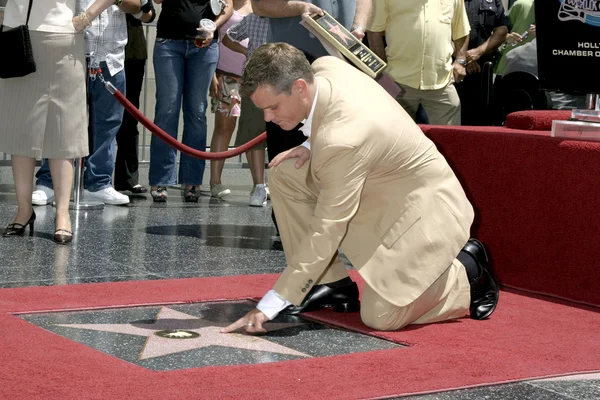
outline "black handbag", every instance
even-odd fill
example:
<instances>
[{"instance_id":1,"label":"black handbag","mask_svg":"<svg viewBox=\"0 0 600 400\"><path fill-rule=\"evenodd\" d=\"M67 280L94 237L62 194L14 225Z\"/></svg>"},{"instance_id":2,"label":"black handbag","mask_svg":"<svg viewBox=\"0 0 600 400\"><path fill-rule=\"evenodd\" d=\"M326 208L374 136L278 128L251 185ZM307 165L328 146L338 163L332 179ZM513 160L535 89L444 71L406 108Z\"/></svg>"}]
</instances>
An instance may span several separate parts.
<instances>
[{"instance_id":1,"label":"black handbag","mask_svg":"<svg viewBox=\"0 0 600 400\"><path fill-rule=\"evenodd\" d=\"M0 63L0 78L5 79L25 76L36 71L36 65L33 54L28 24L31 12L33 0L30 0L28 10L26 24L4 31L3 30L4 25L0 25L0 53L3 59Z\"/></svg>"}]
</instances>

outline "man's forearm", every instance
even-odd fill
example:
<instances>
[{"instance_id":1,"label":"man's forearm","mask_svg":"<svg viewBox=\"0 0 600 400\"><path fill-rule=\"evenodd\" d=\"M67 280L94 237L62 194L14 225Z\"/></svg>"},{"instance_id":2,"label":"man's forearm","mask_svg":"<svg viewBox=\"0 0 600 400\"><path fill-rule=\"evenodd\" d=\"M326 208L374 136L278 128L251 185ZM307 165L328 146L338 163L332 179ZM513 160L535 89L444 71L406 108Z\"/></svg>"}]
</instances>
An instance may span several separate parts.
<instances>
[{"instance_id":1,"label":"man's forearm","mask_svg":"<svg viewBox=\"0 0 600 400\"><path fill-rule=\"evenodd\" d=\"M374 32L368 31L367 36L369 48L380 58L387 63L387 57L385 51L385 47L383 38L384 36L384 32Z\"/></svg>"},{"instance_id":2,"label":"man's forearm","mask_svg":"<svg viewBox=\"0 0 600 400\"><path fill-rule=\"evenodd\" d=\"M455 49L454 53L453 55L455 59L466 59L466 52L468 48L468 35L453 41Z\"/></svg>"},{"instance_id":3,"label":"man's forearm","mask_svg":"<svg viewBox=\"0 0 600 400\"><path fill-rule=\"evenodd\" d=\"M353 25L354 28L361 27L365 31L372 11L372 0L356 0L356 10Z\"/></svg>"},{"instance_id":4,"label":"man's forearm","mask_svg":"<svg viewBox=\"0 0 600 400\"><path fill-rule=\"evenodd\" d=\"M302 15L305 8L305 2L300 1L286 0L252 0L252 9L255 14L262 17L279 18L293 17Z\"/></svg>"},{"instance_id":5,"label":"man's forearm","mask_svg":"<svg viewBox=\"0 0 600 400\"><path fill-rule=\"evenodd\" d=\"M478 47L482 54L486 54L491 52L495 50L505 42L508 31L508 27L504 26L499 27L495 28L492 34L483 44Z\"/></svg>"}]
</instances>

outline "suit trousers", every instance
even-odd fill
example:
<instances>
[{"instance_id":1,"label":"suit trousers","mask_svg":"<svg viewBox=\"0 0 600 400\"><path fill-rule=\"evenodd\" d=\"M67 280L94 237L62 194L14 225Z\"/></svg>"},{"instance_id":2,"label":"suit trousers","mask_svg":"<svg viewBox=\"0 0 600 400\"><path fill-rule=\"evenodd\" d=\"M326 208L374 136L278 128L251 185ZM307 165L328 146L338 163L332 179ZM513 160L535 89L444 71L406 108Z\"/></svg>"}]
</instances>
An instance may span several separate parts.
<instances>
[{"instance_id":1,"label":"suit trousers","mask_svg":"<svg viewBox=\"0 0 600 400\"><path fill-rule=\"evenodd\" d=\"M365 284L361 301L361 319L368 326L377 330L396 330L413 323L421 324L441 321L465 316L469 313L470 297L470 287L464 266L456 258L445 272L418 298L407 306L399 307L380 296L375 289ZM288 266L303 239L311 234L310 222L313 217L319 194L319 190L313 180L310 170L310 162L306 162L301 168L295 168L295 160L291 159L284 162L271 172L271 199L278 220L280 233ZM327 268L315 284L325 284L348 277L344 264L336 252ZM358 243L346 243L342 240L340 248L343 252L345 246L356 246ZM403 282L394 284L402 291Z\"/></svg>"}]
</instances>

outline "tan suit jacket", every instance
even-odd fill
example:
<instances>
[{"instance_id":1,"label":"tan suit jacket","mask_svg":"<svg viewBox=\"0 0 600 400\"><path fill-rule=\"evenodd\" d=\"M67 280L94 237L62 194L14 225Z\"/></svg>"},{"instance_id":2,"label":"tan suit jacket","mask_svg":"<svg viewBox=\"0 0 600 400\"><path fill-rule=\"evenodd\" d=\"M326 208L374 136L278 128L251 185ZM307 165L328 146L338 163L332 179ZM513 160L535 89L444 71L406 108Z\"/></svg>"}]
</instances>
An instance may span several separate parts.
<instances>
[{"instance_id":1,"label":"tan suit jacket","mask_svg":"<svg viewBox=\"0 0 600 400\"><path fill-rule=\"evenodd\" d=\"M309 291L305 288L317 283L340 248L365 280L377 293L392 304L403 307L417 299L451 264L468 239L473 217L473 210L460 184L444 158L398 103L373 80L347 63L332 57L323 57L314 62L312 67L319 85L318 97L312 123L310 177L320 192L310 224L310 234L304 238L295 254L287 255L288 265L275 284L275 291L298 306Z\"/></svg>"}]
</instances>

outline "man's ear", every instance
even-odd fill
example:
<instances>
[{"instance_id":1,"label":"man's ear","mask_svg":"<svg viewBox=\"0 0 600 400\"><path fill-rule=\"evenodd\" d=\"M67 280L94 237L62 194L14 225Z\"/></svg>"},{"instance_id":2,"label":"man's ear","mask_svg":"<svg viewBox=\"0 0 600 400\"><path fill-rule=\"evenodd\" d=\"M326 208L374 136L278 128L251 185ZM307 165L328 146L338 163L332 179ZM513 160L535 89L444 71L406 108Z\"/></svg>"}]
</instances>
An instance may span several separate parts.
<instances>
[{"instance_id":1,"label":"man's ear","mask_svg":"<svg viewBox=\"0 0 600 400\"><path fill-rule=\"evenodd\" d=\"M294 82L293 86L293 90L295 90L299 95L302 99L304 99L309 96L308 95L308 86L307 82L303 79L298 79Z\"/></svg>"}]
</instances>

